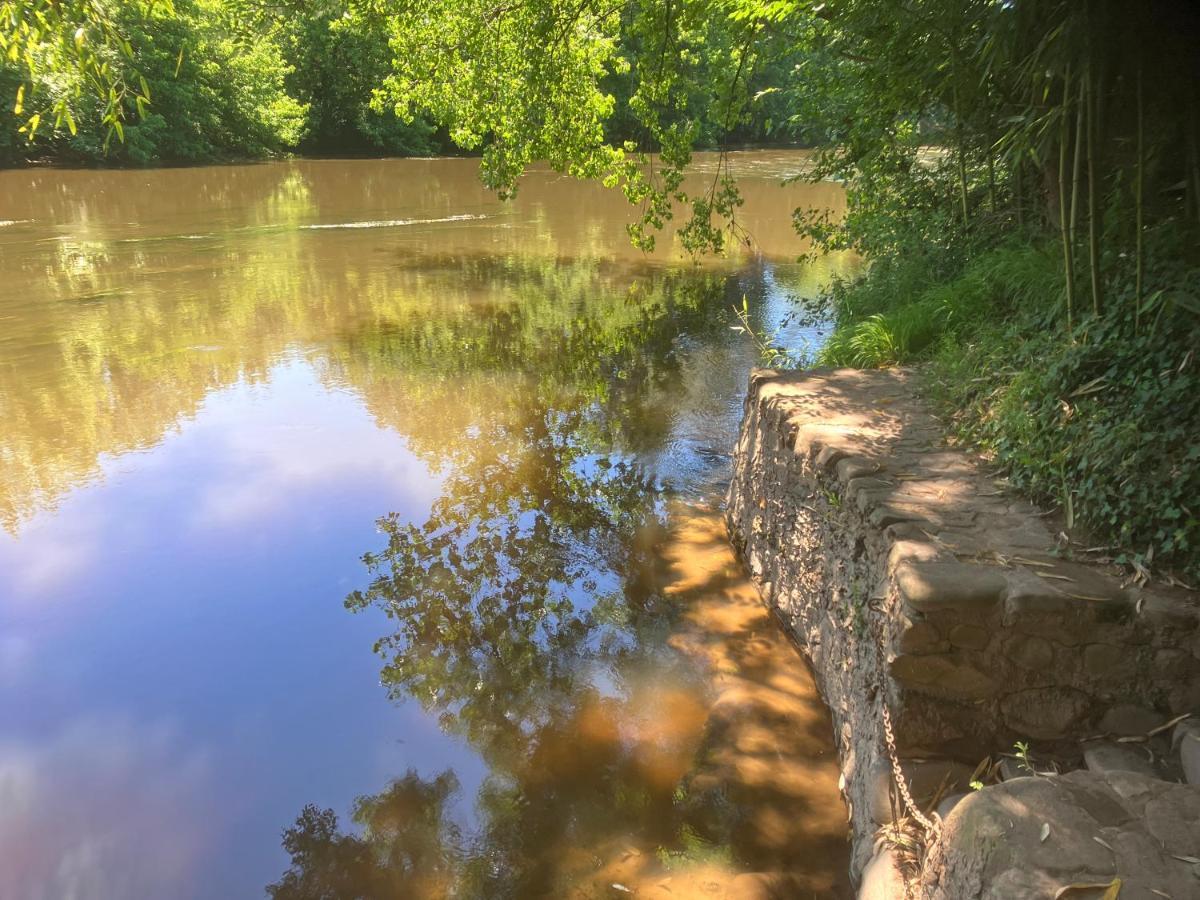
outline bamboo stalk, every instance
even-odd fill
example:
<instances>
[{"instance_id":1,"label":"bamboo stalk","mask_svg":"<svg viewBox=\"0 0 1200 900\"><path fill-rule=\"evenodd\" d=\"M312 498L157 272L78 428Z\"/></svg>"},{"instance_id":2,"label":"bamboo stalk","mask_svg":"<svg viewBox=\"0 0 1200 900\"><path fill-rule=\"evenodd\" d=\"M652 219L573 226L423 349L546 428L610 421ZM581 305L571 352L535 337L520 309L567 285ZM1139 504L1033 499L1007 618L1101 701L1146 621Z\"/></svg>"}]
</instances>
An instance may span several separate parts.
<instances>
[{"instance_id":1,"label":"bamboo stalk","mask_svg":"<svg viewBox=\"0 0 1200 900\"><path fill-rule=\"evenodd\" d=\"M1023 230L1024 224L1024 196L1022 167L1019 157L1014 167L1016 214L1018 229Z\"/></svg>"},{"instance_id":2,"label":"bamboo stalk","mask_svg":"<svg viewBox=\"0 0 1200 900\"><path fill-rule=\"evenodd\" d=\"M989 146L988 153L988 177L989 181L988 186L989 210L994 217L997 207L996 194L995 164L992 150Z\"/></svg>"},{"instance_id":3,"label":"bamboo stalk","mask_svg":"<svg viewBox=\"0 0 1200 900\"><path fill-rule=\"evenodd\" d=\"M1078 246L1077 241L1077 213L1078 215L1080 189L1082 181L1082 150L1084 143L1084 111L1085 103L1084 86L1081 80L1076 113L1076 121L1074 155L1072 169L1072 178L1070 212L1070 238L1073 248Z\"/></svg>"},{"instance_id":4,"label":"bamboo stalk","mask_svg":"<svg viewBox=\"0 0 1200 900\"><path fill-rule=\"evenodd\" d=\"M1096 110L1095 91L1092 81L1092 69L1089 63L1085 76L1085 86L1087 125L1085 130L1086 136L1086 160L1088 176L1089 250L1089 258L1093 312L1098 315L1102 305L1102 289L1100 279L1099 256L1099 214L1097 194L1095 114Z\"/></svg>"},{"instance_id":5,"label":"bamboo stalk","mask_svg":"<svg viewBox=\"0 0 1200 900\"><path fill-rule=\"evenodd\" d=\"M1187 152L1189 159L1190 191L1194 204L1197 220L1200 220L1200 154L1197 150L1196 93L1196 86L1194 78L1190 85L1189 96Z\"/></svg>"},{"instance_id":6,"label":"bamboo stalk","mask_svg":"<svg viewBox=\"0 0 1200 900\"><path fill-rule=\"evenodd\" d=\"M1144 172L1145 164L1143 76L1141 53L1139 48L1136 91L1137 136L1137 150L1135 192L1136 213L1135 220L1136 233L1135 244L1136 269L1135 284L1135 333L1139 322L1143 291L1144 265Z\"/></svg>"},{"instance_id":7,"label":"bamboo stalk","mask_svg":"<svg viewBox=\"0 0 1200 900\"><path fill-rule=\"evenodd\" d=\"M1059 203L1058 216L1063 249L1064 272L1066 295L1066 308L1068 329L1072 329L1074 324L1074 254L1067 215L1066 198L1066 181L1067 153L1069 130L1069 112L1071 80L1071 74L1069 64L1064 76L1063 98L1060 116L1060 142L1058 184Z\"/></svg>"},{"instance_id":8,"label":"bamboo stalk","mask_svg":"<svg viewBox=\"0 0 1200 900\"><path fill-rule=\"evenodd\" d=\"M955 117L955 125L957 145L957 165L961 212L964 229L969 226L969 217L964 135L959 86L959 73L957 39L957 33L950 37L952 93L953 112Z\"/></svg>"},{"instance_id":9,"label":"bamboo stalk","mask_svg":"<svg viewBox=\"0 0 1200 900\"><path fill-rule=\"evenodd\" d=\"M969 223L968 198L964 140L957 77L955 73L954 78L953 99L955 110L956 126L958 149L957 160L961 213L965 229Z\"/></svg>"}]
</instances>

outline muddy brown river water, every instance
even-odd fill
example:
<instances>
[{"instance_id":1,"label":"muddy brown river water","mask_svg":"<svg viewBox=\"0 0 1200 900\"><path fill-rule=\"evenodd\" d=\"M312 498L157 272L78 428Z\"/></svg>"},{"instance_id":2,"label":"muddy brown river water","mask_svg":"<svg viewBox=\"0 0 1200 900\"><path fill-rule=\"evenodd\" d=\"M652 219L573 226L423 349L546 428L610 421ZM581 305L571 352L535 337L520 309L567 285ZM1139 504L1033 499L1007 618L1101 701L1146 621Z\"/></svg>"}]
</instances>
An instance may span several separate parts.
<instances>
[{"instance_id":1,"label":"muddy brown river water","mask_svg":"<svg viewBox=\"0 0 1200 900\"><path fill-rule=\"evenodd\" d=\"M719 509L753 346L729 326L744 294L760 327L774 327L850 260L801 265L789 214L796 205L840 206L838 187L782 184L804 164L800 152L744 152L733 157L746 200L739 219L754 241L723 260L691 265L668 234L651 257L632 250L622 229L631 214L620 195L543 171L527 175L515 200L502 204L479 185L474 160L311 161L147 171L0 171L0 898L470 897L737 897L771 886L791 897L845 896L846 829L828 718L802 661L760 603L726 544ZM820 331L787 326L790 342L819 341ZM714 160L701 156L694 179L708 177Z\"/></svg>"}]
</instances>

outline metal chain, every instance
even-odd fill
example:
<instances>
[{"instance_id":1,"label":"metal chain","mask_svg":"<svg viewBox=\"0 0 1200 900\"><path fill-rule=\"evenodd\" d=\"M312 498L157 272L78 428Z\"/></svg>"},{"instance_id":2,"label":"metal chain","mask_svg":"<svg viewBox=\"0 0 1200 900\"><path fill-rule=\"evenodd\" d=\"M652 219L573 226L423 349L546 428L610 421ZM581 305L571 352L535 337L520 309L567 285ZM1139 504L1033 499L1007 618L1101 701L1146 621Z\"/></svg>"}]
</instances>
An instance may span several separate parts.
<instances>
[{"instance_id":1,"label":"metal chain","mask_svg":"<svg viewBox=\"0 0 1200 900\"><path fill-rule=\"evenodd\" d=\"M881 695L882 718L886 747L895 782L904 805L912 816L926 832L936 837L940 834L940 825L936 820L932 820L922 813L911 794L901 767L897 754L891 716L885 695Z\"/></svg>"},{"instance_id":2,"label":"metal chain","mask_svg":"<svg viewBox=\"0 0 1200 900\"><path fill-rule=\"evenodd\" d=\"M900 764L896 747L892 720L887 698L885 671L886 652L884 647L882 623L880 619L879 627L871 629L875 634L878 679L876 687L879 693L886 748L894 779L904 807L916 822L930 835L937 839L941 832L940 823L936 814L932 820L920 810L911 793Z\"/></svg>"}]
</instances>

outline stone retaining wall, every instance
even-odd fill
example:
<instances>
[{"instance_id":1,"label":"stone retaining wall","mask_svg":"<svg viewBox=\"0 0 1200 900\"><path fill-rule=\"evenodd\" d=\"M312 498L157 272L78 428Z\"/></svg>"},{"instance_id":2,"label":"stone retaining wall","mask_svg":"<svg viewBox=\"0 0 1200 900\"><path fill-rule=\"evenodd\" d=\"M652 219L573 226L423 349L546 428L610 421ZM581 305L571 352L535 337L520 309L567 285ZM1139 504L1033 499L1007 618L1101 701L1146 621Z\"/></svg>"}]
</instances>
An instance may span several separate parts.
<instances>
[{"instance_id":1,"label":"stone retaining wall","mask_svg":"<svg viewBox=\"0 0 1200 900\"><path fill-rule=\"evenodd\" d=\"M1021 740L1066 759L1079 754L1079 739L1100 733L1134 734L1172 716L1200 709L1200 622L1195 595L1179 589L1144 590L1124 585L1102 567L1062 558L1048 518L986 475L976 458L945 446L942 429L920 400L914 376L909 372L843 370L802 373L753 373L727 503L729 533L767 601L778 609L811 660L834 718L853 836L855 878L871 856L876 828L892 820L895 805L881 727L880 702L885 696L894 721L896 745L916 792L927 794L944 787L964 789L976 762Z\"/></svg>"}]
</instances>

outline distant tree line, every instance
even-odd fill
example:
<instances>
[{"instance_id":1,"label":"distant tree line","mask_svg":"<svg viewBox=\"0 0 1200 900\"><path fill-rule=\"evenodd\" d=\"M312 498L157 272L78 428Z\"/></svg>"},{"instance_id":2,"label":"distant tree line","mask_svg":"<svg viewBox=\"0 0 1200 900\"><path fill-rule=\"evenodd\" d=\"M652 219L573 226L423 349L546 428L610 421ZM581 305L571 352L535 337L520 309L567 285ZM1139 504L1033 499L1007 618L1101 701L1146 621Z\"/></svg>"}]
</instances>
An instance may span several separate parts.
<instances>
[{"instance_id":1,"label":"distant tree line","mask_svg":"<svg viewBox=\"0 0 1200 900\"><path fill-rule=\"evenodd\" d=\"M430 155L461 150L447 125L426 112L398 116L395 98L374 97L394 69L390 30L395 19L350 0L67 0L13 0L0 6L0 165L35 159L125 165L259 158L291 152L316 155ZM766 103L757 117L729 125L715 116L705 119L695 137L700 143L790 141L808 137L794 128L780 102ZM650 146L650 139L634 118L618 112L606 125L607 138ZM623 111L634 88L627 72L617 69L605 76L605 88L618 98L617 109ZM641 51L639 39L631 33L621 47L631 57ZM757 74L764 87L774 72Z\"/></svg>"}]
</instances>

